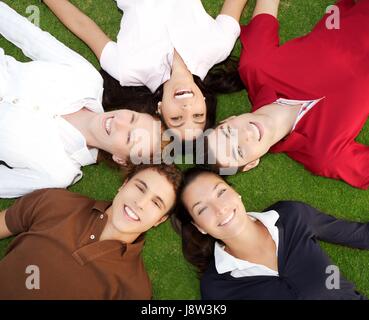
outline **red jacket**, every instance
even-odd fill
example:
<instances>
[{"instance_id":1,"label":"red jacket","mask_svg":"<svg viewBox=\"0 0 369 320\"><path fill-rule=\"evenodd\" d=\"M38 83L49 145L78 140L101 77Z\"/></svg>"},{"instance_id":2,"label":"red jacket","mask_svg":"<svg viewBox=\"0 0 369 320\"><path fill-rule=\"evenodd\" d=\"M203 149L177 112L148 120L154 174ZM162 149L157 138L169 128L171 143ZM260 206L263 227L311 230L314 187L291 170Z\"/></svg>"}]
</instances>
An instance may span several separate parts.
<instances>
[{"instance_id":1,"label":"red jacket","mask_svg":"<svg viewBox=\"0 0 369 320\"><path fill-rule=\"evenodd\" d=\"M340 29L328 30L325 23L327 16L322 19L308 35L290 41L280 46L279 41L279 25L277 19L267 14L258 15L246 26L242 27L241 40L243 47L240 62L239 71L253 105L253 111L280 98L304 100L324 98L303 117L289 136L272 147L271 152L285 152L292 158L301 163L309 170L318 175L343 180L355 187L366 189L369 185L369 147L355 141L369 116L369 0L362 0L355 5L354 0L342 0L337 3L340 9Z\"/></svg>"}]
</instances>

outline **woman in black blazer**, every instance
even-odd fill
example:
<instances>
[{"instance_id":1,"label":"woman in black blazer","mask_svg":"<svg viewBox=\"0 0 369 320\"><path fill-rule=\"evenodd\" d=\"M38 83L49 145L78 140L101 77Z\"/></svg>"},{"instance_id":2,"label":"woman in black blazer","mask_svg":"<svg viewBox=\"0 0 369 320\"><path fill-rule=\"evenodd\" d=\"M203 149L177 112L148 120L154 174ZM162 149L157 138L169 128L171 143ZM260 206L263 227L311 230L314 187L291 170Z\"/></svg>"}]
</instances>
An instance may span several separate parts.
<instances>
[{"instance_id":1,"label":"woman in black blazer","mask_svg":"<svg viewBox=\"0 0 369 320\"><path fill-rule=\"evenodd\" d=\"M344 221L325 214L301 202L285 201L276 203L261 213L247 213L240 195L215 173L195 167L186 173L184 187L181 196L183 207L173 219L174 228L182 235L183 250L185 258L196 267L201 276L201 294L203 299L366 299L354 289L354 285L340 275L338 267L334 266L317 241L320 240L361 249L369 249L369 224Z\"/></svg>"}]
</instances>

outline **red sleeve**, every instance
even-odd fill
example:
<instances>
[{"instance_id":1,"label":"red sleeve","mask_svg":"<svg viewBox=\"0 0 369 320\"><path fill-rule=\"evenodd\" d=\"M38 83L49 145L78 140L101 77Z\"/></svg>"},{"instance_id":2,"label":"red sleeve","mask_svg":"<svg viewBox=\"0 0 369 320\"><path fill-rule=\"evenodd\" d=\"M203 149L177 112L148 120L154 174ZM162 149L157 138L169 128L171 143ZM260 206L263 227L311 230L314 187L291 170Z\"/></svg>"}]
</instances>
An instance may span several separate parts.
<instances>
[{"instance_id":1,"label":"red sleeve","mask_svg":"<svg viewBox=\"0 0 369 320\"><path fill-rule=\"evenodd\" d=\"M42 200L48 189L43 190L39 190L31 193L20 198L6 211L5 220L7 227L11 233L15 235L30 230L33 224L36 220L38 212L39 212L38 207L42 201Z\"/></svg>"},{"instance_id":2,"label":"red sleeve","mask_svg":"<svg viewBox=\"0 0 369 320\"><path fill-rule=\"evenodd\" d=\"M254 59L259 58L265 54L267 54L269 50L273 49L279 46L279 23L277 19L273 16L269 14L259 14L253 18L249 24L241 27L241 33L240 38L243 48L243 52L244 54L241 60L242 65L242 59Z\"/></svg>"},{"instance_id":3,"label":"red sleeve","mask_svg":"<svg viewBox=\"0 0 369 320\"><path fill-rule=\"evenodd\" d=\"M333 160L332 165L329 169L331 172L330 176L337 179L341 179L353 186L362 189L367 189L369 186L369 146L363 145L356 142L353 142L345 148L341 153L339 157Z\"/></svg>"}]
</instances>

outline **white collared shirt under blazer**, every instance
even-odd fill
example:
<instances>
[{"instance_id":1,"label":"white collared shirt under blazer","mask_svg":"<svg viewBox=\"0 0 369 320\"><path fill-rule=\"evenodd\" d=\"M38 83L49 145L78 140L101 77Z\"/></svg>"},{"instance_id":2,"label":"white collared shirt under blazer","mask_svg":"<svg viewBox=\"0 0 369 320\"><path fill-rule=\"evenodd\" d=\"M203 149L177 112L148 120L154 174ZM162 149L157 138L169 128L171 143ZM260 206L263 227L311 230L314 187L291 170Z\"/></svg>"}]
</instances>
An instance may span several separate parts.
<instances>
[{"instance_id":1,"label":"white collared shirt under blazer","mask_svg":"<svg viewBox=\"0 0 369 320\"><path fill-rule=\"evenodd\" d=\"M146 86L153 92L170 78L175 49L180 55L190 72L203 80L209 71L214 65L223 61L229 56L241 31L239 23L233 17L223 14L218 15L215 19L206 12L200 0L116 0L118 6L124 13L121 23L120 31L117 37L117 42L109 42L103 50L100 61L102 68L119 81L122 86Z\"/></svg>"},{"instance_id":2,"label":"white collared shirt under blazer","mask_svg":"<svg viewBox=\"0 0 369 320\"><path fill-rule=\"evenodd\" d=\"M96 163L98 150L88 148L84 136L61 116L76 112L85 107L94 112L102 113L103 80L97 70L81 56L64 45L48 33L41 30L4 3L0 1L0 33L8 40L20 48L26 56L34 61L23 63L16 61L13 57L5 55L4 50L0 48L0 198L17 197L38 189L59 187L64 188L76 182L82 177L81 166Z\"/></svg>"}]
</instances>

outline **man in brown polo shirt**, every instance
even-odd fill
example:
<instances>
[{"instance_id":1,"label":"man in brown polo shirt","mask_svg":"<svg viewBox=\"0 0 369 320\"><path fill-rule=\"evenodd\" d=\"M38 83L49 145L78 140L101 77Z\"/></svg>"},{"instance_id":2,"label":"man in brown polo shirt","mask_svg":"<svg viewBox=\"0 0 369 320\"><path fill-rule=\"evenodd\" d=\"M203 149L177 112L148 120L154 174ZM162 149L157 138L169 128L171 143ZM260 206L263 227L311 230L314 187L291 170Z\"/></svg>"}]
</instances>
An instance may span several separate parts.
<instances>
[{"instance_id":1,"label":"man in brown polo shirt","mask_svg":"<svg viewBox=\"0 0 369 320\"><path fill-rule=\"evenodd\" d=\"M13 235L18 235L10 245L6 255L0 262L0 299L150 299L152 295L150 280L144 266L141 254L144 243L143 234L152 227L164 222L172 210L181 180L181 173L173 166L148 166L136 167L125 182L112 202L98 201L61 189L47 189L34 192L17 200L13 206L0 214L0 239Z\"/></svg>"}]
</instances>

